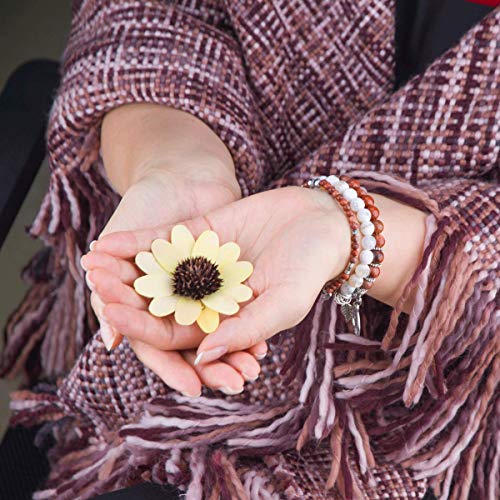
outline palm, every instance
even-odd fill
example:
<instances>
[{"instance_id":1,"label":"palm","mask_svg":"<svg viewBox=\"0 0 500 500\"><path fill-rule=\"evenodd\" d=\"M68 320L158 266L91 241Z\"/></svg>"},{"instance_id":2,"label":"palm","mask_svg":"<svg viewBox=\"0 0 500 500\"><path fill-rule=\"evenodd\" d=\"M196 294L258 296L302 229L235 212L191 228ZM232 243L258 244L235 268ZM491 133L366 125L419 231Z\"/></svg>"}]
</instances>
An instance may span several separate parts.
<instances>
[{"instance_id":1,"label":"palm","mask_svg":"<svg viewBox=\"0 0 500 500\"><path fill-rule=\"evenodd\" d=\"M118 231L135 230L154 225L170 224L206 213L220 206L234 201L236 197L231 190L218 182L207 180L195 180L160 169L145 177L126 192L115 212L104 229L102 235Z\"/></svg>"}]
</instances>

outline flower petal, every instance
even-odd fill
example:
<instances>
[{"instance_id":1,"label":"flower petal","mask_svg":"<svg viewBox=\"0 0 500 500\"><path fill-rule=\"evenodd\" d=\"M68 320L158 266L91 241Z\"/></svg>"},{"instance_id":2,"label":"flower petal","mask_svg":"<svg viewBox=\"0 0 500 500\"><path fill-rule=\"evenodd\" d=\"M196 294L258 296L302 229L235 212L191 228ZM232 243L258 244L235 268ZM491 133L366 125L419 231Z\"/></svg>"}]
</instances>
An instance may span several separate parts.
<instances>
[{"instance_id":1,"label":"flower petal","mask_svg":"<svg viewBox=\"0 0 500 500\"><path fill-rule=\"evenodd\" d=\"M171 241L173 245L178 251L182 260L190 256L195 242L195 240L191 233L187 227L183 225L177 225L172 228L171 235Z\"/></svg>"},{"instance_id":2,"label":"flower petal","mask_svg":"<svg viewBox=\"0 0 500 500\"><path fill-rule=\"evenodd\" d=\"M135 258L135 263L144 273L149 274L153 274L164 273L166 272L159 264L156 260L151 252L142 251L137 254Z\"/></svg>"},{"instance_id":3,"label":"flower petal","mask_svg":"<svg viewBox=\"0 0 500 500\"><path fill-rule=\"evenodd\" d=\"M185 297L181 297L178 301L175 308L175 319L178 324L183 325L190 325L194 323L198 318L202 310L202 305L199 300L195 300Z\"/></svg>"},{"instance_id":4,"label":"flower petal","mask_svg":"<svg viewBox=\"0 0 500 500\"><path fill-rule=\"evenodd\" d=\"M252 289L248 286L241 284L236 285L230 288L223 288L223 293L228 296L232 298L237 302L244 302L248 300L252 297L253 293Z\"/></svg>"},{"instance_id":5,"label":"flower petal","mask_svg":"<svg viewBox=\"0 0 500 500\"><path fill-rule=\"evenodd\" d=\"M219 291L205 297L201 299L204 305L209 308L213 310L226 315L230 315L234 314L239 311L239 306L235 300L229 296Z\"/></svg>"},{"instance_id":6,"label":"flower petal","mask_svg":"<svg viewBox=\"0 0 500 500\"><path fill-rule=\"evenodd\" d=\"M215 232L210 230L206 230L199 236L194 245L192 251L191 256L205 256L209 261L215 262L218 254L219 248L219 240L218 236Z\"/></svg>"},{"instance_id":7,"label":"flower petal","mask_svg":"<svg viewBox=\"0 0 500 500\"><path fill-rule=\"evenodd\" d=\"M221 266L232 263L236 262L238 260L240 253L240 248L235 242L229 242L224 244L219 248L219 252L216 261L217 264Z\"/></svg>"},{"instance_id":8,"label":"flower petal","mask_svg":"<svg viewBox=\"0 0 500 500\"><path fill-rule=\"evenodd\" d=\"M179 299L179 295L173 295L165 297L155 297L150 303L148 308L150 313L158 317L163 317L168 315L174 312L177 303Z\"/></svg>"},{"instance_id":9,"label":"flower petal","mask_svg":"<svg viewBox=\"0 0 500 500\"><path fill-rule=\"evenodd\" d=\"M241 283L247 279L251 275L253 271L253 266L250 262L244 261L240 261L233 263L229 264L220 267L221 276L223 280L223 288L231 288L236 285Z\"/></svg>"},{"instance_id":10,"label":"flower petal","mask_svg":"<svg viewBox=\"0 0 500 500\"><path fill-rule=\"evenodd\" d=\"M172 274L174 272L177 265L181 259L180 252L169 242L165 240L161 239L157 239L153 241L151 246L152 252L155 258L164 269Z\"/></svg>"},{"instance_id":11,"label":"flower petal","mask_svg":"<svg viewBox=\"0 0 500 500\"><path fill-rule=\"evenodd\" d=\"M169 296L173 294L172 278L163 270L162 274L155 274L147 275L137 278L134 282L134 288L138 294L148 298Z\"/></svg>"},{"instance_id":12,"label":"flower petal","mask_svg":"<svg viewBox=\"0 0 500 500\"><path fill-rule=\"evenodd\" d=\"M219 313L209 308L204 308L197 320L199 326L204 333L212 333L216 330L219 325Z\"/></svg>"}]
</instances>

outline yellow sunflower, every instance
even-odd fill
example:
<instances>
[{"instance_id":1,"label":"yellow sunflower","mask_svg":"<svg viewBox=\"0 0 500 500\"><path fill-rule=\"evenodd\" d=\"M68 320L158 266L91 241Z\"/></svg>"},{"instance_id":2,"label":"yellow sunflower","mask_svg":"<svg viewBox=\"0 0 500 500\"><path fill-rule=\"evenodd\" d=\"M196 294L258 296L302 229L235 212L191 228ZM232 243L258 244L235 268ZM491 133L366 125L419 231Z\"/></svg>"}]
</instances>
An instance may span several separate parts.
<instances>
[{"instance_id":1,"label":"yellow sunflower","mask_svg":"<svg viewBox=\"0 0 500 500\"><path fill-rule=\"evenodd\" d=\"M239 303L251 299L252 289L242 283L253 273L252 263L245 261L238 261L240 249L236 243L230 242L219 246L219 237L214 231L208 230L202 233L196 241L188 228L183 225L178 225L172 228L171 242L161 239L154 240L151 246L151 252L139 252L134 259L137 265L146 275L135 279L134 286L136 292L142 296L153 299L149 305L149 312L155 316L162 317L174 313L175 321L181 325L190 325L196 322L205 333L213 333L217 328L220 321L219 314L232 315L239 311Z\"/></svg>"}]
</instances>

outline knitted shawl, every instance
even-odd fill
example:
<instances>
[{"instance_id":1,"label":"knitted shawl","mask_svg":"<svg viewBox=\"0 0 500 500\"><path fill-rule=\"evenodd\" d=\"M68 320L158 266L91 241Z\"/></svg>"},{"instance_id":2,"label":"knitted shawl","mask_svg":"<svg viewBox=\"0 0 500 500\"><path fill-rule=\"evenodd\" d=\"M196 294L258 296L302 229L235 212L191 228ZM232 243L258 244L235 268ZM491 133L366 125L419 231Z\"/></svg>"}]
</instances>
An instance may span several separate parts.
<instances>
[{"instance_id":1,"label":"knitted shawl","mask_svg":"<svg viewBox=\"0 0 500 500\"><path fill-rule=\"evenodd\" d=\"M146 480L177 485L190 499L421 498L429 486L443 499L499 499L499 374L498 307L500 98L500 8L492 11L451 49L403 87L394 93L394 0L242 0L227 2L220 0L82 0L74 3L74 16L62 66L62 81L50 116L48 146L51 168L50 188L29 231L47 244L23 272L33 285L8 324L1 373L12 376L24 370L32 379L53 381L12 395L13 423L46 423L41 432L54 434L50 478L35 498L81 499ZM158 103L192 113L213 129L232 153L243 195L303 182L309 175L349 174L370 190L427 212L423 258L394 308L364 296L361 338L348 333L342 316L333 302L319 300L302 323L273 339L261 376L240 395L228 397L205 389L200 398L190 399L168 389L156 375L139 362L126 340L109 354L103 346L78 261L111 215L119 199L106 179L99 153L100 123L105 112L132 101ZM415 288L417 297L409 314L402 312L403 302Z\"/></svg>"}]
</instances>

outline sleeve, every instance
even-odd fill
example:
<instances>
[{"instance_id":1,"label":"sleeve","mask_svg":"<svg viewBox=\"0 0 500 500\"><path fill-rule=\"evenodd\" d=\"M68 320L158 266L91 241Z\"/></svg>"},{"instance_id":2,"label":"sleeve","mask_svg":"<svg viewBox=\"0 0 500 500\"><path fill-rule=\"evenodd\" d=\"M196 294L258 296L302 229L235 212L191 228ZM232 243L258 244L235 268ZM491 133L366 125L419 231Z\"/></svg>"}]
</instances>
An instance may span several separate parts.
<instances>
[{"instance_id":1,"label":"sleeve","mask_svg":"<svg viewBox=\"0 0 500 500\"><path fill-rule=\"evenodd\" d=\"M248 194L256 189L255 183L262 168L263 135L256 115L252 93L247 83L244 64L238 41L231 29L230 19L221 0L168 1L119 0L81 0L74 3L72 25L62 64L62 81L51 113L48 136L48 145L52 167L68 171L74 168L86 168L95 161L99 150L99 127L103 116L114 107L133 102L145 102L161 104L191 113L211 127L224 142L233 156L244 194Z\"/></svg>"},{"instance_id":2,"label":"sleeve","mask_svg":"<svg viewBox=\"0 0 500 500\"><path fill-rule=\"evenodd\" d=\"M96 239L120 200L107 183L99 156L100 125L103 117L110 109L129 103L144 102L161 104L191 113L209 125L226 145L233 157L243 195L256 191L265 161L263 136L252 93L246 79L245 66L238 41L231 28L231 20L222 0L76 0L73 4L73 19L62 63L61 81L49 118L47 145L51 171L49 188L38 213L29 229L31 236L43 239L48 246L34 257L23 273L24 279L32 285L24 300L10 320L5 333L6 345L0 360L0 374L13 376L26 368L33 380L41 376L55 377L70 370L76 357L97 329L79 260L91 241Z\"/></svg>"},{"instance_id":3,"label":"sleeve","mask_svg":"<svg viewBox=\"0 0 500 500\"><path fill-rule=\"evenodd\" d=\"M500 141L499 42L500 9L496 9L467 34L459 43L403 88L355 122L340 140L325 144L275 183L275 187L302 183L312 175L344 174L357 178L367 190L391 197L427 212L427 229L422 260L395 307L390 309L388 322L373 338L382 339L380 356L386 360L380 369L369 367L353 374L347 365L336 366L336 373L349 373L336 379L337 397L363 408L371 407L369 401L384 401L383 417L398 422L393 429L381 419L369 432L393 460L407 465L415 479L427 478L444 499L449 491L466 497L469 490L479 498L488 496L487 478L495 475L498 453L493 422L499 419L496 388L498 383L498 302L500 235L500 190L498 185ZM368 296L361 324L369 325L379 313ZM415 288L417 298L409 314L402 313L403 303Z\"/></svg>"}]
</instances>

